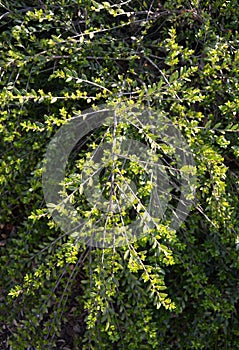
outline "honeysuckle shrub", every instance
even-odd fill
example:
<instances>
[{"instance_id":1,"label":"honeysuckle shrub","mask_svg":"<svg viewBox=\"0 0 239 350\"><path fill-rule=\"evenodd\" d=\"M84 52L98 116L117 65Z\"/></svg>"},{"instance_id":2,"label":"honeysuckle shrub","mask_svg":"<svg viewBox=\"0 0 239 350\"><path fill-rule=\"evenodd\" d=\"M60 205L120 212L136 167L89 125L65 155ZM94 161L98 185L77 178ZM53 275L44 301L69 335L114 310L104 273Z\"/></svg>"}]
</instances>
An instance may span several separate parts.
<instances>
[{"instance_id":1,"label":"honeysuckle shrub","mask_svg":"<svg viewBox=\"0 0 239 350\"><path fill-rule=\"evenodd\" d=\"M1 343L7 348L9 343L13 349L58 349L66 347L77 349L239 349L238 296L238 225L239 209L238 197L239 147L238 134L239 92L239 45L237 1L229 1L127 1L107 2L72 0L50 1L1 1L1 41L0 178L1 194L0 198L1 250L0 321L2 326ZM166 213L156 227L138 240L125 246L101 249L89 246L59 229L46 207L42 185L45 152L50 141L59 128L88 108L108 103L118 103L145 106L168 118L186 139L194 158L197 182L194 201L187 219L176 231L170 228L170 215ZM69 196L78 187L77 182L83 163L105 137L113 139L113 130L103 126L90 134L76 146L69 161L64 186ZM126 136L150 146L161 143L146 124L137 129L124 121L117 130L120 136ZM137 194L147 204L152 184L135 161L127 164L126 175L137 183ZM73 199L73 205L85 215L90 209L86 199L79 192ZM162 156L173 170L172 153L165 147ZM138 213L127 211L124 216L125 223L133 221ZM109 176L109 168L102 175L102 186ZM114 226L119 219L115 216L108 224ZM5 228L8 223L13 228L10 233ZM174 193L172 200L178 199L178 193Z\"/></svg>"}]
</instances>

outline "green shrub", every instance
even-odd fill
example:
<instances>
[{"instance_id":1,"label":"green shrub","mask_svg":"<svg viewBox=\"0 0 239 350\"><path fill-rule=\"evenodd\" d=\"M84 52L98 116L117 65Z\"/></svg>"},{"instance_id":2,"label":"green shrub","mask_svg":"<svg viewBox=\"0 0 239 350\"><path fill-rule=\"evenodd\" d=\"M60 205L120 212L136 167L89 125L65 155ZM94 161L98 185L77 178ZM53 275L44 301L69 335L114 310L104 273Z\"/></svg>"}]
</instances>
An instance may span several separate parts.
<instances>
[{"instance_id":1,"label":"green shrub","mask_svg":"<svg viewBox=\"0 0 239 350\"><path fill-rule=\"evenodd\" d=\"M236 1L194 1L190 4L186 1L134 1L100 2L88 0L47 0L45 1L7 1L1 5L1 53L0 166L0 183L1 265L0 304L3 346L11 344L13 349L23 350L31 346L37 349L59 349L65 345L74 349L239 349L238 332L238 207L239 144L238 139L239 85L239 39ZM100 249L81 244L73 237L61 231L52 218L44 201L42 178L45 151L56 131L68 121L88 108L110 103L149 107L170 120L188 142L196 164L196 200L187 219L176 232L170 228L170 216L166 213L162 221L146 235L128 246ZM82 163L106 136L112 140L114 131L104 126L86 136L83 145L78 143L68 164L65 185L68 194L76 189ZM152 147L161 143L145 124L137 129L124 120L116 131L123 137L130 137ZM126 174L138 184L137 193L145 203L149 200L150 183L136 163L127 164ZM86 217L89 209L86 199L76 195L73 203ZM164 156L173 170L172 153L164 147ZM133 221L133 213L127 212L124 219L126 224ZM115 216L109 224L113 227L120 223L120 218ZM95 220L102 215L95 212ZM9 233L6 224L13 228Z\"/></svg>"}]
</instances>

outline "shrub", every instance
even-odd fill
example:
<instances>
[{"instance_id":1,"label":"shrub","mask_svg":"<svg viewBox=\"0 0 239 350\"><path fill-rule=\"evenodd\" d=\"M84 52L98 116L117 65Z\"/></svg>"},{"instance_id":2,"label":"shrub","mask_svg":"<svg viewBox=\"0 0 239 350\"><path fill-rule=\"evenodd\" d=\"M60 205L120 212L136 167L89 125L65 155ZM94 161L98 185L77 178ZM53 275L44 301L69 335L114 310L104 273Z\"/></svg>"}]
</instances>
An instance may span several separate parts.
<instances>
[{"instance_id":1,"label":"shrub","mask_svg":"<svg viewBox=\"0 0 239 350\"><path fill-rule=\"evenodd\" d=\"M75 349L239 349L237 312L238 306L238 173L239 169L238 116L238 84L239 44L236 1L192 2L190 7L186 1L119 1L115 3L86 0L48 0L44 2L8 1L1 5L1 75L0 146L1 152L0 175L1 271L0 300L3 347L10 343L13 349L57 349L69 347ZM148 108L167 118L186 139L194 158L196 170L196 200L185 222L175 232L170 225L170 215L167 210L161 221L138 240L125 246L101 249L81 243L73 236L61 231L53 219L44 200L42 177L47 146L57 130L89 107L95 108L104 104ZM173 175L174 149L166 148L144 123L138 129L125 118L115 131L104 125L88 134L82 142L77 144L69 160L64 185L68 196L78 189L79 177L83 164L100 144L102 139L113 140L116 131L121 136L137 140L151 148L162 149L159 153ZM137 198L147 205L152 183L132 157L125 168L126 175L137 184ZM100 211L91 212L85 196L78 192L72 199L75 208L91 222L103 217ZM106 214L105 218L108 227L116 227L123 218ZM123 214L125 224L132 223L140 208ZM171 205L178 201L181 192L173 191ZM102 174L101 187L109 177L109 168ZM122 169L122 163L116 162L116 170Z\"/></svg>"}]
</instances>

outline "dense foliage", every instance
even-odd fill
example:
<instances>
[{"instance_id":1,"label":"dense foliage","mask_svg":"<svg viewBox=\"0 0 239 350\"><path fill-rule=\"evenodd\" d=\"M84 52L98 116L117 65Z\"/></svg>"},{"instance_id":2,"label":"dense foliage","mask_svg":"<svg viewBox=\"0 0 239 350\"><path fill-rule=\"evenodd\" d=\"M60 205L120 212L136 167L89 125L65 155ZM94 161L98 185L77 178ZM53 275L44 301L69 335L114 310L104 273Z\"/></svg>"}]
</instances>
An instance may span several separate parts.
<instances>
[{"instance_id":1,"label":"dense foliage","mask_svg":"<svg viewBox=\"0 0 239 350\"><path fill-rule=\"evenodd\" d=\"M0 213L1 253L0 316L2 349L33 349L239 349L238 293L239 201L238 181L239 165L239 91L239 42L237 4L236 0L190 1L130 1L100 2L92 0L12 1L1 2L1 44L0 173ZM122 247L100 249L82 244L75 237L61 231L47 210L42 187L42 177L46 147L59 127L88 108L108 103L148 106L169 119L187 140L195 161L197 179L195 201L189 216L176 232L170 225L170 214L166 213L160 222L139 240ZM173 151L164 147L146 125L136 128L125 119L116 130L103 126L92 132L74 148L67 169L65 188L68 194L76 191L83 164L104 139L112 141L114 132L123 137L131 137L151 147L155 143L163 152L159 152L173 170ZM153 185L135 159L131 159L125 169L125 176L134 180L138 187L138 197L146 205ZM71 201L84 217L96 221L102 214L97 209L93 212L80 191ZM132 222L142 209L122 213L124 222ZM117 226L122 218L116 215L106 225ZM102 175L102 184L108 180L109 168ZM171 206L179 195L173 192ZM116 170L122 166L118 161ZM109 193L106 185L105 196Z\"/></svg>"}]
</instances>

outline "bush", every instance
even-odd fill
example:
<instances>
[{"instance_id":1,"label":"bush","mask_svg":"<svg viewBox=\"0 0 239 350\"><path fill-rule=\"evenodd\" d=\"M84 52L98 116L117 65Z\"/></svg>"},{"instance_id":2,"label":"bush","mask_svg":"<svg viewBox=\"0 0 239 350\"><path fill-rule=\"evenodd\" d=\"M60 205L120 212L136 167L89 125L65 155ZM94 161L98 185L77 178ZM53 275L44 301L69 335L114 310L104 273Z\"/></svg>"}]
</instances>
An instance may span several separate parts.
<instances>
[{"instance_id":1,"label":"bush","mask_svg":"<svg viewBox=\"0 0 239 350\"><path fill-rule=\"evenodd\" d=\"M85 0L61 0L24 2L7 1L1 7L1 75L0 146L1 152L0 175L1 273L0 300L3 348L9 344L15 349L64 349L239 349L238 298L238 183L239 161L238 122L239 96L238 91L239 39L236 1L192 2L190 7L186 1L118 1L114 3ZM165 215L138 240L127 245L101 249L83 243L75 236L63 232L53 219L44 199L42 180L45 153L49 144L57 130L88 108L104 105L125 107L134 112L140 105L168 119L186 140L194 157L196 173L196 199L186 220L177 230L172 229L169 209L180 200L181 192L174 189ZM77 211L94 224L103 217L106 226L115 229L122 223L127 225L142 213L142 207L134 207L120 215L103 214L98 210L92 212L86 197L79 191L79 178L83 165L102 141L113 142L115 132L123 139L127 137L139 141L151 149L156 148L174 182L180 181L180 169L175 173L175 148L166 147L143 121L137 125L125 117L115 130L104 125L90 132L75 147L68 162L64 185L66 193ZM125 167L125 175L137 184L136 200L148 205L153 184L136 158L131 157ZM101 175L101 189L111 175L106 167ZM122 171L122 164L115 162L115 171ZM110 188L105 188L105 196L109 198Z\"/></svg>"}]
</instances>

